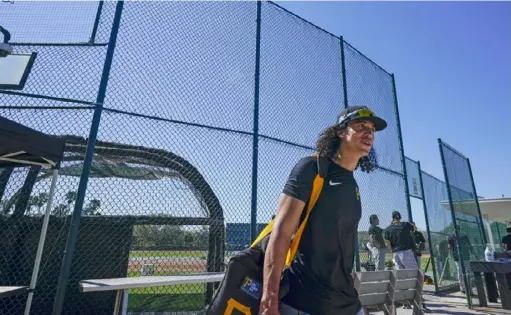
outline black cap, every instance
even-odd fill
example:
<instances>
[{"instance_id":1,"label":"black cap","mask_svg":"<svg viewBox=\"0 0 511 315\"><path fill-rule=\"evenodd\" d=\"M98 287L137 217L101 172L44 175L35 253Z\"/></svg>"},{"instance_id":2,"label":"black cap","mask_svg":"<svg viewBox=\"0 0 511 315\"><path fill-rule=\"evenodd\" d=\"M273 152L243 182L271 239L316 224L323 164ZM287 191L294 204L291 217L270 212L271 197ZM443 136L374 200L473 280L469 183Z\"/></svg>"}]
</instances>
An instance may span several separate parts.
<instances>
[{"instance_id":1,"label":"black cap","mask_svg":"<svg viewBox=\"0 0 511 315\"><path fill-rule=\"evenodd\" d=\"M341 125L345 126L349 121L358 120L367 120L373 122L375 126L375 131L381 131L387 127L387 122L383 119L379 117L371 110L366 106L350 106L343 110L338 116L336 121L337 125Z\"/></svg>"},{"instance_id":2,"label":"black cap","mask_svg":"<svg viewBox=\"0 0 511 315\"><path fill-rule=\"evenodd\" d=\"M401 219L401 215L399 211L394 211L393 210L392 215L393 220L394 218Z\"/></svg>"}]
</instances>

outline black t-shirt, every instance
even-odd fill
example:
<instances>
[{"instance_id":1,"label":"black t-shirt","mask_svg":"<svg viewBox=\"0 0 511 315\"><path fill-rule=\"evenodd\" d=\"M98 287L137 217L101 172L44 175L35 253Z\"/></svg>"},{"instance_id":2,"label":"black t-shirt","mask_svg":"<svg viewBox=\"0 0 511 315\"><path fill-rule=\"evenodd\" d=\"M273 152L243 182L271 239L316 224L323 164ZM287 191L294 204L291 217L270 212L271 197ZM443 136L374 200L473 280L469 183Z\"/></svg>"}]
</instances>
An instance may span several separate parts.
<instances>
[{"instance_id":1,"label":"black t-shirt","mask_svg":"<svg viewBox=\"0 0 511 315\"><path fill-rule=\"evenodd\" d=\"M507 245L507 250L510 251L511 251L511 234L509 234L505 236L502 239L502 243Z\"/></svg>"},{"instance_id":2,"label":"black t-shirt","mask_svg":"<svg viewBox=\"0 0 511 315\"><path fill-rule=\"evenodd\" d=\"M459 261L459 257L457 245L458 246L459 244L461 253L463 255L464 261L465 262L469 261L470 259L470 248L471 244L470 241L467 236L462 235L461 237L460 235L460 239L458 242L455 235L452 234L448 236L448 243L450 248L451 248L453 255L454 261Z\"/></svg>"},{"instance_id":3,"label":"black t-shirt","mask_svg":"<svg viewBox=\"0 0 511 315\"><path fill-rule=\"evenodd\" d=\"M300 242L297 255L290 269L290 289L288 294L283 298L283 302L292 307L310 314L339 314L354 315L362 308L353 281L351 274L353 267L353 262L357 229L361 214L361 206L359 190L352 172L332 162L329 167L328 174L325 178L322 191L311 213ZM312 184L317 172L317 160L313 157L307 157L300 160L293 169L284 188L283 193L306 202L305 210L312 190Z\"/></svg>"},{"instance_id":4,"label":"black t-shirt","mask_svg":"<svg viewBox=\"0 0 511 315\"><path fill-rule=\"evenodd\" d=\"M420 231L416 230L417 231L413 232L413 236L415 241L416 246L416 250L415 254L420 257L422 257L422 251L426 250L425 249L425 245L426 241L423 235Z\"/></svg>"},{"instance_id":5,"label":"black t-shirt","mask_svg":"<svg viewBox=\"0 0 511 315\"><path fill-rule=\"evenodd\" d=\"M416 244L422 243L422 244L426 242L426 241L423 234L419 231L415 231L414 233L413 231L413 234Z\"/></svg>"},{"instance_id":6,"label":"black t-shirt","mask_svg":"<svg viewBox=\"0 0 511 315\"><path fill-rule=\"evenodd\" d=\"M394 222L385 229L385 239L391 242L392 252L402 251L411 249L412 251L415 247L414 239L412 233L414 228L412 224L408 222Z\"/></svg>"},{"instance_id":7,"label":"black t-shirt","mask_svg":"<svg viewBox=\"0 0 511 315\"><path fill-rule=\"evenodd\" d=\"M378 243L378 248L385 248L385 243L383 237L383 229L378 226L372 226L372 224L369 228L368 233L371 237L371 235L375 235L377 243Z\"/></svg>"}]
</instances>

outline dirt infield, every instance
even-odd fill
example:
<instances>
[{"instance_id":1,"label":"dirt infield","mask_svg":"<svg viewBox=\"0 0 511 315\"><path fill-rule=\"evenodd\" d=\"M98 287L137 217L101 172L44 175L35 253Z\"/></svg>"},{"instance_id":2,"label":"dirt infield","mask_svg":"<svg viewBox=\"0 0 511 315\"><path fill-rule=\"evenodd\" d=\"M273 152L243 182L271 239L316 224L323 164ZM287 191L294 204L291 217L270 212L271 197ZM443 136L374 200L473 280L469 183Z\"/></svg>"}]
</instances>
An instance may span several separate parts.
<instances>
[{"instance_id":1,"label":"dirt infield","mask_svg":"<svg viewBox=\"0 0 511 315\"><path fill-rule=\"evenodd\" d=\"M200 257L180 257L158 256L160 257L153 256L145 257L131 257L128 266L128 273L137 273L141 271L142 265L147 264L151 264L155 266L155 274L164 274L189 273L206 272L206 268L207 260ZM422 267L423 269L430 254L424 254L422 257ZM361 260L363 261L368 258L361 255ZM388 255L387 259L391 260L393 256Z\"/></svg>"},{"instance_id":2,"label":"dirt infield","mask_svg":"<svg viewBox=\"0 0 511 315\"><path fill-rule=\"evenodd\" d=\"M187 259L177 259L168 257L170 258L157 258L155 259L145 258L142 260L134 260L130 259L128 266L128 272L140 272L142 265L147 264L153 264L155 267L155 273L187 273L206 272L206 260L197 258Z\"/></svg>"}]
</instances>

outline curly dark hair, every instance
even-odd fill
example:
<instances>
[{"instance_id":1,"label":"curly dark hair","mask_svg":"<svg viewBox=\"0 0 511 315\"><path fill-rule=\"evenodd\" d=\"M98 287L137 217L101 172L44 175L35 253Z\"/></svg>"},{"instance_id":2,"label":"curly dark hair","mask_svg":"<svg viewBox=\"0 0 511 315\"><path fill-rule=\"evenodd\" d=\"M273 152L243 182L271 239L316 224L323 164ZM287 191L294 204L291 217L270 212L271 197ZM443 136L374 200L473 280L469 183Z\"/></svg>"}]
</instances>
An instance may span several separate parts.
<instances>
[{"instance_id":1,"label":"curly dark hair","mask_svg":"<svg viewBox=\"0 0 511 315\"><path fill-rule=\"evenodd\" d=\"M325 156L334 159L336 154L339 150L341 143L341 139L337 136L337 132L342 129L342 127L336 126L332 126L325 129L320 135L316 143L316 150L319 156ZM375 150L372 147L368 155L360 158L356 168L360 167L361 171L368 173L372 171L376 168L377 164L377 155Z\"/></svg>"}]
</instances>

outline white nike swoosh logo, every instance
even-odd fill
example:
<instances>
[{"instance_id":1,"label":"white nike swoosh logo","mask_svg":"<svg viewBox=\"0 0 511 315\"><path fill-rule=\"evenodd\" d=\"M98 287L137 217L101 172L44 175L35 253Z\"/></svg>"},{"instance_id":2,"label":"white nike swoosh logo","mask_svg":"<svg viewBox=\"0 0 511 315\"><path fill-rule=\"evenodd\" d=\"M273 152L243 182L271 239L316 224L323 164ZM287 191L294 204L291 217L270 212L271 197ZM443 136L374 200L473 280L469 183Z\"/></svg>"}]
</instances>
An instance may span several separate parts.
<instances>
[{"instance_id":1,"label":"white nike swoosh logo","mask_svg":"<svg viewBox=\"0 0 511 315\"><path fill-rule=\"evenodd\" d=\"M339 185L343 183L341 182L333 182L330 180L329 184L332 186Z\"/></svg>"}]
</instances>

